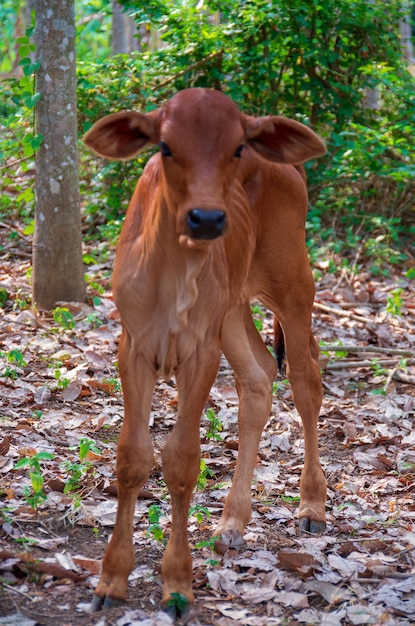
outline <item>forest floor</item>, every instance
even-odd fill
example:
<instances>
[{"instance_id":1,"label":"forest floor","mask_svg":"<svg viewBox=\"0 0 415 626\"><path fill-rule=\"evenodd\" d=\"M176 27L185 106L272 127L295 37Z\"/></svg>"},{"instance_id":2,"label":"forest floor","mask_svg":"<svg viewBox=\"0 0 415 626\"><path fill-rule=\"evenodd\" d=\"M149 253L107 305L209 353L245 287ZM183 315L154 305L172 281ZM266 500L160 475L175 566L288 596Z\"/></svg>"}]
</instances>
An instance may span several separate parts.
<instances>
[{"instance_id":1,"label":"forest floor","mask_svg":"<svg viewBox=\"0 0 415 626\"><path fill-rule=\"evenodd\" d=\"M211 551L209 539L218 520L229 485L237 453L237 399L229 366L223 359L201 426L203 466L189 521L194 570L195 604L182 622L191 626L354 625L409 625L415 623L415 324L415 281L404 277L407 267L386 278L375 278L366 272L355 276L325 273L322 266L317 286L313 331L323 347L321 358L325 396L319 424L321 459L328 480L327 531L319 537L297 535L298 488L303 458L303 434L284 375L277 379L272 412L261 442L252 490L254 512L246 532L246 551L219 556ZM83 626L168 625L173 621L158 609L161 597L160 563L170 524L170 507L159 464L160 451L174 423L176 406L175 384L160 383L156 387L150 422L156 450L156 465L137 502L134 521L135 564L125 606L94 614L87 613L106 544L113 528L116 506L115 451L123 410L116 363L120 324L110 293L111 256L88 269L93 306L66 304L74 319L66 314L38 314L27 307L30 291L30 243L24 236L14 240L7 224L0 225L0 267L0 428L0 625L39 626ZM255 314L266 344L272 340L272 317L260 308Z\"/></svg>"}]
</instances>

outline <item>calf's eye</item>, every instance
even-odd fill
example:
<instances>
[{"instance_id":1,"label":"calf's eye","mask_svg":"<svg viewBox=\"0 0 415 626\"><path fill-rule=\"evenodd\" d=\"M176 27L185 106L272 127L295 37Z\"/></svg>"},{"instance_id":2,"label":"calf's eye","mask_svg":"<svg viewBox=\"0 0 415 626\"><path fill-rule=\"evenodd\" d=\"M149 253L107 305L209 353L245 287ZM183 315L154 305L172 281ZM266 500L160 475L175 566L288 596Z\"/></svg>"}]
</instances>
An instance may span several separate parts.
<instances>
[{"instance_id":1,"label":"calf's eye","mask_svg":"<svg viewBox=\"0 0 415 626\"><path fill-rule=\"evenodd\" d=\"M164 141L160 141L158 144L160 148L162 156L165 157L171 157L172 155L172 153L169 147Z\"/></svg>"}]
</instances>

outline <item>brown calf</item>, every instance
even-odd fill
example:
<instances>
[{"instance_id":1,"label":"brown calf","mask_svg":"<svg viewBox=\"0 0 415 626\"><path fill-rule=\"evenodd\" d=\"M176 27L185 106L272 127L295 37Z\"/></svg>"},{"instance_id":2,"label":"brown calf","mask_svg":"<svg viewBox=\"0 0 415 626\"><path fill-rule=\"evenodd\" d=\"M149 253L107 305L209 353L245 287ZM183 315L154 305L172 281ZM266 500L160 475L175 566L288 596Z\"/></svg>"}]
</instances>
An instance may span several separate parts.
<instances>
[{"instance_id":1,"label":"brown calf","mask_svg":"<svg viewBox=\"0 0 415 626\"><path fill-rule=\"evenodd\" d=\"M187 534L188 510L199 471L200 455L199 421L217 372L221 349L233 367L239 398L239 454L233 482L215 535L221 536L222 547L239 544L251 514L251 482L261 433L269 415L276 364L254 327L249 302L255 296L276 315L283 331L294 402L303 421L305 441L304 467L301 479L300 530L315 533L324 530L326 485L318 454L317 422L322 396L317 344L310 329L314 287L305 247L306 187L301 163L326 152L323 143L307 126L280 116L251 117L240 112L236 104L218 91L194 88L179 93L159 109L147 114L131 111L110 114L97 122L85 136L85 143L99 155L112 159L130 159L149 144L158 144L161 151L150 159L132 197L119 243L113 278L114 296L122 321L119 363L125 402L125 417L117 449L118 511L113 536L104 558L101 578L95 592L93 610L113 605L126 598L127 578L133 566L132 519L137 495L153 466L153 449L148 426L153 390L157 378L176 378L179 398L177 422L162 454L164 477L171 496L172 518L171 535L162 561L163 603L166 607L173 592L181 594L192 602L192 563Z\"/></svg>"}]
</instances>

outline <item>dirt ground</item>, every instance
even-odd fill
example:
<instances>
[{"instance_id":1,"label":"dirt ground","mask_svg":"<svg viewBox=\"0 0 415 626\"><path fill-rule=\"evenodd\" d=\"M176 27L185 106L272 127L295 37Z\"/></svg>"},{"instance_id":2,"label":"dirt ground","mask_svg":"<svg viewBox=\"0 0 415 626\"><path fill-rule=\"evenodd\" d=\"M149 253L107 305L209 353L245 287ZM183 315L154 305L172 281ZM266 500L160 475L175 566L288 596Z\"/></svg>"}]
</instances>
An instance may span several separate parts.
<instances>
[{"instance_id":1,"label":"dirt ground","mask_svg":"<svg viewBox=\"0 0 415 626\"><path fill-rule=\"evenodd\" d=\"M209 539L222 510L237 455L237 400L229 365L223 360L207 406L221 422L222 431L204 416L201 427L204 487L195 493L196 508L190 515L189 526L194 566L195 603L182 622L192 625L312 625L386 624L395 626L415 624L415 432L414 425L415 287L403 272L378 281L369 276L338 278L322 273L317 286L314 328L318 340L330 346L321 350L325 397L319 424L321 460L328 480L327 531L317 538L297 535L298 484L303 460L303 434L284 375L279 376L271 415L261 442L253 487L253 515L246 532L247 550L218 556L209 548ZM109 287L110 264L89 269L104 289L94 307L69 306L76 321L74 328L58 328L50 315L36 316L21 304L30 288L26 274L28 264L10 255L2 256L2 286L9 294L0 314L0 434L0 623L24 626L107 626L172 624L170 618L158 610L161 596L160 564L170 525L169 502L157 456L175 421L175 387L162 382L156 387L150 423L158 461L137 503L134 525L136 560L125 606L92 615L87 612L99 571L99 565L113 527L116 503L115 448L122 418L122 397L117 385L116 350L119 326ZM46 450L52 457L39 460L45 498L35 509L30 506L30 466L15 467L19 459L29 459ZM271 343L272 319L265 311L255 313L265 342ZM70 473L64 462L83 466L76 490L64 493ZM99 452L91 450L83 461L79 456L79 442L83 437L93 441ZM390 311L391 294L398 284L403 291L399 310ZM148 521L151 511L158 513L155 522ZM19 360L14 349L25 357Z\"/></svg>"}]
</instances>

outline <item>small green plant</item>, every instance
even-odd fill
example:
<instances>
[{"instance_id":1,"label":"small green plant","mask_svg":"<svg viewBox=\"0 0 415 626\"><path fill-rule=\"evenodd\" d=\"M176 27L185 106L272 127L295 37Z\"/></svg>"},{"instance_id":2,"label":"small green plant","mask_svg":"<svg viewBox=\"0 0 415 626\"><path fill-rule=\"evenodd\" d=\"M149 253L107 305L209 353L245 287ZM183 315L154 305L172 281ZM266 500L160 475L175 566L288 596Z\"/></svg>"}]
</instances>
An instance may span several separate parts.
<instances>
[{"instance_id":1,"label":"small green plant","mask_svg":"<svg viewBox=\"0 0 415 626\"><path fill-rule=\"evenodd\" d=\"M57 307L52 311L53 318L56 324L61 328L65 330L72 330L75 326L75 320L73 315L67 307Z\"/></svg>"},{"instance_id":2,"label":"small green plant","mask_svg":"<svg viewBox=\"0 0 415 626\"><path fill-rule=\"evenodd\" d=\"M262 331L263 325L263 320L265 316L264 312L260 306L256 304L255 305L251 305L251 310L253 317L254 324L258 332Z\"/></svg>"},{"instance_id":3,"label":"small green plant","mask_svg":"<svg viewBox=\"0 0 415 626\"><path fill-rule=\"evenodd\" d=\"M27 309L31 300L30 295L25 294L19 289L16 294L14 300L12 309L15 311L20 309L23 310Z\"/></svg>"},{"instance_id":4,"label":"small green plant","mask_svg":"<svg viewBox=\"0 0 415 626\"><path fill-rule=\"evenodd\" d=\"M197 489L201 491L205 489L207 485L208 479L213 477L214 473L208 468L205 460L202 457L200 460L200 472L197 481L196 485Z\"/></svg>"},{"instance_id":5,"label":"small green plant","mask_svg":"<svg viewBox=\"0 0 415 626\"><path fill-rule=\"evenodd\" d=\"M178 615L182 615L186 609L189 603L188 599L182 594L174 592L170 594L170 598L167 602L167 607L173 607Z\"/></svg>"},{"instance_id":6,"label":"small green plant","mask_svg":"<svg viewBox=\"0 0 415 626\"><path fill-rule=\"evenodd\" d=\"M371 360L371 368L374 372L375 377L376 376L383 376L387 375L388 371L388 370L383 367L379 362L379 359L375 358L374 358L372 359Z\"/></svg>"},{"instance_id":7,"label":"small green plant","mask_svg":"<svg viewBox=\"0 0 415 626\"><path fill-rule=\"evenodd\" d=\"M34 546L39 544L39 540L35 538L29 537L19 537L15 539L15 543L19 543L24 545L27 546Z\"/></svg>"},{"instance_id":8,"label":"small green plant","mask_svg":"<svg viewBox=\"0 0 415 626\"><path fill-rule=\"evenodd\" d=\"M13 349L8 352L7 357L8 361L12 364L14 364L19 367L23 367L27 365L27 363L22 352L17 349Z\"/></svg>"},{"instance_id":9,"label":"small green plant","mask_svg":"<svg viewBox=\"0 0 415 626\"><path fill-rule=\"evenodd\" d=\"M84 437L82 438L80 438L79 449L79 456L81 460L84 460L88 454L91 451L98 455L101 455L101 450L97 446L94 440Z\"/></svg>"},{"instance_id":10,"label":"small green plant","mask_svg":"<svg viewBox=\"0 0 415 626\"><path fill-rule=\"evenodd\" d=\"M68 477L65 482L64 491L65 494L72 493L79 490L81 486L80 482L82 477L89 471L92 466L92 463L88 461L80 462L73 462L69 460L61 462L60 468L65 471Z\"/></svg>"},{"instance_id":11,"label":"small green plant","mask_svg":"<svg viewBox=\"0 0 415 626\"><path fill-rule=\"evenodd\" d=\"M279 498L282 502L290 504L296 504L300 502L300 497L298 496L288 496L284 494Z\"/></svg>"},{"instance_id":12,"label":"small green plant","mask_svg":"<svg viewBox=\"0 0 415 626\"><path fill-rule=\"evenodd\" d=\"M282 380L284 381L274 381L272 385L273 394L276 395L277 395L279 391L285 391L286 387L289 383L287 379Z\"/></svg>"},{"instance_id":13,"label":"small green plant","mask_svg":"<svg viewBox=\"0 0 415 626\"><path fill-rule=\"evenodd\" d=\"M4 288L0 288L0 307L3 307L8 299L9 296L7 290Z\"/></svg>"},{"instance_id":14,"label":"small green plant","mask_svg":"<svg viewBox=\"0 0 415 626\"><path fill-rule=\"evenodd\" d=\"M103 322L99 315L99 313L95 311L93 311L93 312L87 315L87 321L89 325L93 328L97 328L103 324Z\"/></svg>"},{"instance_id":15,"label":"small green plant","mask_svg":"<svg viewBox=\"0 0 415 626\"><path fill-rule=\"evenodd\" d=\"M397 317L402 315L403 299L403 294L404 292L402 288L396 288L389 293L387 297L386 312L392 316Z\"/></svg>"},{"instance_id":16,"label":"small green plant","mask_svg":"<svg viewBox=\"0 0 415 626\"><path fill-rule=\"evenodd\" d=\"M164 532L160 524L160 519L162 515L162 510L160 505L151 505L148 510L148 514L149 526L147 532L147 536L150 536L157 541L165 543L165 539Z\"/></svg>"},{"instance_id":17,"label":"small green plant","mask_svg":"<svg viewBox=\"0 0 415 626\"><path fill-rule=\"evenodd\" d=\"M92 462L87 459L86 458L90 450L96 454L102 454L93 439L85 438L81 438L78 446L71 447L70 450L78 450L79 461L74 461L66 460L59 466L66 472L68 476L65 483L64 493L72 493L78 491L81 487L81 479L90 471L93 466Z\"/></svg>"},{"instance_id":18,"label":"small green plant","mask_svg":"<svg viewBox=\"0 0 415 626\"><path fill-rule=\"evenodd\" d=\"M27 485L24 490L24 496L26 501L32 508L37 509L40 504L47 499L47 494L43 491L44 478L42 473L41 462L47 460L51 460L55 457L53 454L46 452L40 452L30 457L26 457L21 459L15 464L14 469L19 469L23 467L28 467L31 484L31 488Z\"/></svg>"},{"instance_id":19,"label":"small green plant","mask_svg":"<svg viewBox=\"0 0 415 626\"><path fill-rule=\"evenodd\" d=\"M102 380L103 384L108 385L109 390L107 392L111 394L118 393L121 391L121 384L119 379L115 378L108 378L110 379L106 379Z\"/></svg>"},{"instance_id":20,"label":"small green plant","mask_svg":"<svg viewBox=\"0 0 415 626\"><path fill-rule=\"evenodd\" d=\"M54 376L57 381L57 387L60 389L65 389L68 387L70 380L64 376L61 369L57 368L56 370L55 368Z\"/></svg>"},{"instance_id":21,"label":"small green plant","mask_svg":"<svg viewBox=\"0 0 415 626\"><path fill-rule=\"evenodd\" d=\"M208 408L206 412L206 417L209 423L209 425L206 434L207 439L221 441L223 437L219 434L222 430L222 424L220 420L217 416L213 408Z\"/></svg>"},{"instance_id":22,"label":"small green plant","mask_svg":"<svg viewBox=\"0 0 415 626\"><path fill-rule=\"evenodd\" d=\"M198 504L194 504L196 505L191 506L189 510L189 516L191 516L195 517L197 522L199 525L204 521L205 517L210 518L210 513L208 509L202 505Z\"/></svg>"},{"instance_id":23,"label":"small green plant","mask_svg":"<svg viewBox=\"0 0 415 626\"><path fill-rule=\"evenodd\" d=\"M18 378L19 374L16 369L8 367L6 367L2 374L2 377L7 378L11 378L9 379L15 380Z\"/></svg>"},{"instance_id":24,"label":"small green plant","mask_svg":"<svg viewBox=\"0 0 415 626\"><path fill-rule=\"evenodd\" d=\"M215 552L215 543L222 537L218 536L213 536L206 540L203 540L195 544L195 549L208 549L212 552ZM212 558L208 558L206 561L206 565L212 567L216 566L221 562L216 559Z\"/></svg>"},{"instance_id":25,"label":"small green plant","mask_svg":"<svg viewBox=\"0 0 415 626\"><path fill-rule=\"evenodd\" d=\"M0 508L0 519L2 522L11 524L13 520L11 515L14 511L14 508L10 507L4 507ZM1 491L0 490L0 495L3 495Z\"/></svg>"}]
</instances>

